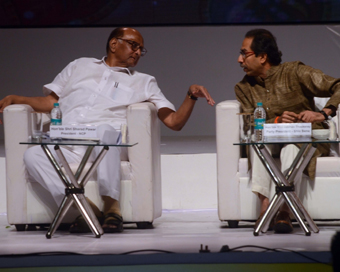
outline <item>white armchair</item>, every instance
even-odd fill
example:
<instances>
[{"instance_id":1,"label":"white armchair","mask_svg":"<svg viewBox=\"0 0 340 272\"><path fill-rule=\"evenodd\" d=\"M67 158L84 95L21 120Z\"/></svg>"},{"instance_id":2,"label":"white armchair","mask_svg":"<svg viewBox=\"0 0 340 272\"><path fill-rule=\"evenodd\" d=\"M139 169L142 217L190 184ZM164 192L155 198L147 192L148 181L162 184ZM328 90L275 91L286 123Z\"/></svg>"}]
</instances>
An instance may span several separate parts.
<instances>
[{"instance_id":1,"label":"white armchair","mask_svg":"<svg viewBox=\"0 0 340 272\"><path fill-rule=\"evenodd\" d=\"M240 146L233 145L233 143L239 142L242 122L242 116L236 114L240 112L240 103L234 100L220 102L216 107L216 131L217 153L217 171L218 193L218 216L221 221L227 221L230 227L237 227L239 221L252 221L258 219L260 208L260 203L257 196L251 192L251 187L248 170L247 158L243 157ZM313 219L318 220L340 220L340 214L339 196L340 188L340 157L334 156L317 158L316 177L314 182L305 177L301 184L300 197L305 207ZM339 108L337 114L333 119L339 125ZM337 133L340 135L339 127L337 124ZM275 186L271 186L273 196ZM336 146L337 150L338 155L339 146Z\"/></svg>"},{"instance_id":2,"label":"white armchair","mask_svg":"<svg viewBox=\"0 0 340 272\"><path fill-rule=\"evenodd\" d=\"M134 147L128 148L129 161L121 161L122 177L121 195L120 202L124 223L137 223L138 228L150 228L154 219L160 217L162 212L161 191L160 142L160 127L156 107L151 103L146 102L130 105L127 109L127 122L129 142L139 142ZM4 109L4 119L6 166L7 210L8 223L16 226L17 230L25 230L26 225L30 226L50 224L53 219L58 208L52 199L50 194L36 182L27 182L25 166L23 160L23 154L29 145L20 145L19 142L26 141L31 134L31 107L27 105L10 105ZM103 204L99 195L95 174L88 182L85 188L85 195L101 208ZM74 217L70 215L63 218L63 223L70 223ZM76 169L76 164L70 167Z\"/></svg>"}]
</instances>

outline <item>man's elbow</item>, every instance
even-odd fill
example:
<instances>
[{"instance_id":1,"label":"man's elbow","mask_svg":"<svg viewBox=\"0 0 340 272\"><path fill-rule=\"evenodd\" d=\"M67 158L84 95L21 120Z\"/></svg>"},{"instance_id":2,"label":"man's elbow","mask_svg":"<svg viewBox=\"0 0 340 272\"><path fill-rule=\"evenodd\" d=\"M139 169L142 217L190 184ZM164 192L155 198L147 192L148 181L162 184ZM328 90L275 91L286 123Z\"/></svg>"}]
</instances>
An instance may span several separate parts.
<instances>
[{"instance_id":1,"label":"man's elbow","mask_svg":"<svg viewBox=\"0 0 340 272\"><path fill-rule=\"evenodd\" d=\"M182 125L181 127L178 127L172 129L175 131L181 131L183 127Z\"/></svg>"},{"instance_id":2,"label":"man's elbow","mask_svg":"<svg viewBox=\"0 0 340 272\"><path fill-rule=\"evenodd\" d=\"M179 120L175 118L160 118L164 125L170 129L176 131L180 131L185 125L187 120Z\"/></svg>"},{"instance_id":3,"label":"man's elbow","mask_svg":"<svg viewBox=\"0 0 340 272\"><path fill-rule=\"evenodd\" d=\"M178 124L176 125L169 125L168 128L170 128L172 130L177 131L181 131L184 126L185 125Z\"/></svg>"}]
</instances>

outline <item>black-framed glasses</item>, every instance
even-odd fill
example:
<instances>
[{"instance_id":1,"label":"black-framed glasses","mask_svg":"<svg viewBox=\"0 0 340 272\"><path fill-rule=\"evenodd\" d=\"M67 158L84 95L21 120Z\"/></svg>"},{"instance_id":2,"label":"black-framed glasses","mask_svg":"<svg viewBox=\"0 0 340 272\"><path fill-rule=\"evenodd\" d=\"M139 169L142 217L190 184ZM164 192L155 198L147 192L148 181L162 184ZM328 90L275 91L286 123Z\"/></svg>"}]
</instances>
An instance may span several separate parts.
<instances>
[{"instance_id":1,"label":"black-framed glasses","mask_svg":"<svg viewBox=\"0 0 340 272\"><path fill-rule=\"evenodd\" d=\"M144 56L147 52L146 48L142 46L138 43L134 41L120 38L118 38L116 39L122 40L130 44L133 51L137 51L139 48L141 51L141 56Z\"/></svg>"},{"instance_id":2,"label":"black-framed glasses","mask_svg":"<svg viewBox=\"0 0 340 272\"><path fill-rule=\"evenodd\" d=\"M241 58L245 59L250 56L255 54L255 52L251 51L249 51L247 52L242 50L238 53L243 57Z\"/></svg>"}]
</instances>

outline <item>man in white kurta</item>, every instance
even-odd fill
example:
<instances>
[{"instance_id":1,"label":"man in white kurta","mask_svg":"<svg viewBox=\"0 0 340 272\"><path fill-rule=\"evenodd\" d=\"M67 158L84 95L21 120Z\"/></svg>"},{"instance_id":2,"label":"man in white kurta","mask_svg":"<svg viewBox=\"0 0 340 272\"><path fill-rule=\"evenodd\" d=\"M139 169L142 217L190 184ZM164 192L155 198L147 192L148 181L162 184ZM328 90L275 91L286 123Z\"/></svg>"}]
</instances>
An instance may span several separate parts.
<instances>
[{"instance_id":1,"label":"man in white kurta","mask_svg":"<svg viewBox=\"0 0 340 272\"><path fill-rule=\"evenodd\" d=\"M120 130L121 125L126 123L126 109L128 105L139 102L148 101L154 103L157 109L166 107L175 111L175 107L165 97L160 90L154 77L122 67L111 67L106 64L105 57L101 60L90 58L81 58L72 62L63 69L51 83L44 86L43 91L46 96L55 93L59 98L60 108L63 114L62 125L92 125L99 126L98 130L101 135L107 130L113 129ZM36 146L27 150L24 159L29 174L33 180L38 182L51 193L57 204L63 200L65 188L61 182L56 182L58 178L57 173L50 167L50 163L44 156L40 147ZM97 174L100 195L108 196L114 199L119 199L120 189L120 148L111 147L98 167ZM62 148L68 161L80 162L85 151L85 147L79 146L70 146L66 148ZM94 155L98 154L100 148L94 149ZM126 158L126 152L122 153L122 159Z\"/></svg>"},{"instance_id":2,"label":"man in white kurta","mask_svg":"<svg viewBox=\"0 0 340 272\"><path fill-rule=\"evenodd\" d=\"M59 102L63 117L62 121L64 125L78 124L97 125L101 134L114 129L119 130L121 125L126 123L126 109L128 105L138 102L147 101L153 102L158 110L158 117L169 128L175 130L181 130L189 118L198 97L204 97L211 106L216 103L203 86L191 85L181 106L176 111L173 105L164 96L158 86L154 77L131 70L130 68L136 66L141 56L146 54L143 37L137 30L129 28L116 28L111 32L106 45L107 56L100 60L92 58L83 58L73 61L55 78L53 82L44 86L44 97L28 97L9 95L0 101L0 113L8 104L30 104L35 111L50 112L55 102ZM98 178L100 193L104 201L104 211L103 228L104 232L113 232L122 231L122 219L119 205L120 181L120 156L127 156L118 148L111 148L98 167ZM50 191L58 205L64 196L64 188L51 165L46 160L40 147L32 147L25 154L25 161L29 176ZM64 147L63 152L68 162L79 162L85 149L81 147ZM80 226L84 219L78 218L70 228L76 229ZM100 216L100 211L90 203L96 215Z\"/></svg>"}]
</instances>

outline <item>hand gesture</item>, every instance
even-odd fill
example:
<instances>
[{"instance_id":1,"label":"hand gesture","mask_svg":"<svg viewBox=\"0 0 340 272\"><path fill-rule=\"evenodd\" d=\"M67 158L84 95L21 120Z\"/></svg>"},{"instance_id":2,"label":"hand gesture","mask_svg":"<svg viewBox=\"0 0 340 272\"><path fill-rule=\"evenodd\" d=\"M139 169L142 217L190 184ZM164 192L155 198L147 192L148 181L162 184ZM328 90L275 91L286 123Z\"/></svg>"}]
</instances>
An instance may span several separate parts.
<instances>
[{"instance_id":1,"label":"hand gesture","mask_svg":"<svg viewBox=\"0 0 340 272\"><path fill-rule=\"evenodd\" d=\"M189 87L189 93L196 97L205 97L209 105L213 106L215 103L215 102L210 95L206 88L203 86L198 85L194 84Z\"/></svg>"}]
</instances>

